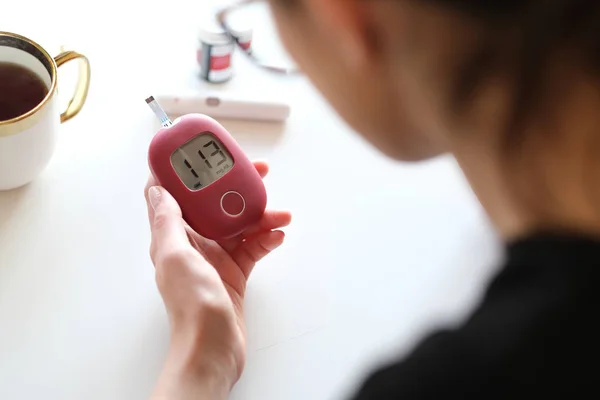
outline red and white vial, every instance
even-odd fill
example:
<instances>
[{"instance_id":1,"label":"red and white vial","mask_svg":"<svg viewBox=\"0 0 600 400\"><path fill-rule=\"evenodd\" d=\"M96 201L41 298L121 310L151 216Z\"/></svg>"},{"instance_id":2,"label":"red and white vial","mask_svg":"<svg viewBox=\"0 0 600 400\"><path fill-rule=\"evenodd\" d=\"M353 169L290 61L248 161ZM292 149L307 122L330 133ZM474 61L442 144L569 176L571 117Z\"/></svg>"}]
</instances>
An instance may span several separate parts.
<instances>
[{"instance_id":1,"label":"red and white vial","mask_svg":"<svg viewBox=\"0 0 600 400\"><path fill-rule=\"evenodd\" d=\"M198 44L196 52L197 61L200 68L200 77L206 81L213 83L220 83L225 82L231 79L233 75L233 55L236 48L236 40L244 50L249 51L251 46L253 33L252 29L235 30L231 32L234 38L226 33L218 23L214 20L209 20L200 30L198 38Z\"/></svg>"},{"instance_id":2,"label":"red and white vial","mask_svg":"<svg viewBox=\"0 0 600 400\"><path fill-rule=\"evenodd\" d=\"M197 61L200 68L200 76L205 80L212 83L220 83L225 82L231 79L233 75L232 58L235 47L235 43L227 33L221 29L219 25L215 22L202 27L199 33L196 55Z\"/></svg>"}]
</instances>

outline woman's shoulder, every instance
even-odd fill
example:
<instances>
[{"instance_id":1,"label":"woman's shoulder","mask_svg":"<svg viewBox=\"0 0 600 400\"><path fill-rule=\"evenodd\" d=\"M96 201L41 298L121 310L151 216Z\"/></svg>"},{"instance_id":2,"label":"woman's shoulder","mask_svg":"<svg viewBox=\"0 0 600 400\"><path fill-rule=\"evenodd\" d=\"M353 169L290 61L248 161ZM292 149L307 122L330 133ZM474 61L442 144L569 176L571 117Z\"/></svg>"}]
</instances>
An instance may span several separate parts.
<instances>
[{"instance_id":1,"label":"woman's shoulder","mask_svg":"<svg viewBox=\"0 0 600 400\"><path fill-rule=\"evenodd\" d=\"M481 302L467 321L456 329L434 332L423 340L408 357L381 369L368 378L356 399L412 398L486 398L568 398L586 388L594 388L594 366L589 363L600 356L600 328L596 322L600 280L600 241L575 235L535 234L509 243L503 267L490 284Z\"/></svg>"}]
</instances>

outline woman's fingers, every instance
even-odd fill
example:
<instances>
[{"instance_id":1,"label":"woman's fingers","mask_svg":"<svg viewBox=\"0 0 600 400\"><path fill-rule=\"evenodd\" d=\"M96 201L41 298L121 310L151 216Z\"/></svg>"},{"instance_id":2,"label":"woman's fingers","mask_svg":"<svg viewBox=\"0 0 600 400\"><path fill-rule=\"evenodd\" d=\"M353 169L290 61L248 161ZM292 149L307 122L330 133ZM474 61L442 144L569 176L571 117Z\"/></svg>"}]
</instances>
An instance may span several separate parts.
<instances>
[{"instance_id":1,"label":"woman's fingers","mask_svg":"<svg viewBox=\"0 0 600 400\"><path fill-rule=\"evenodd\" d=\"M247 280L256 263L283 243L285 235L282 231L269 231L267 232L263 232L248 239L242 243L234 250L230 254L232 258L239 267Z\"/></svg>"},{"instance_id":2,"label":"woman's fingers","mask_svg":"<svg viewBox=\"0 0 600 400\"><path fill-rule=\"evenodd\" d=\"M268 173L269 172L269 168L268 164L264 161L254 161L253 164L255 168L261 177L262 178L264 179Z\"/></svg>"},{"instance_id":3,"label":"woman's fingers","mask_svg":"<svg viewBox=\"0 0 600 400\"><path fill-rule=\"evenodd\" d=\"M244 240L252 237L258 234L282 228L289 225L292 217L290 211L271 210L267 210L263 215L262 219L256 224L245 231L240 235L234 238L224 241L218 243L229 253L233 252L240 244Z\"/></svg>"},{"instance_id":4,"label":"woman's fingers","mask_svg":"<svg viewBox=\"0 0 600 400\"><path fill-rule=\"evenodd\" d=\"M266 210L261 220L255 225L247 229L242 235L246 238L250 237L256 234L261 232L268 231L281 228L287 226L291 223L292 216L289 211L273 210Z\"/></svg>"},{"instance_id":5,"label":"woman's fingers","mask_svg":"<svg viewBox=\"0 0 600 400\"><path fill-rule=\"evenodd\" d=\"M149 196L148 196L150 187L158 186L158 185L156 181L152 175L150 175L148 180L144 189L144 194L146 201L148 217L150 225L152 226L152 222L154 218L154 210L151 206L149 200Z\"/></svg>"},{"instance_id":6,"label":"woman's fingers","mask_svg":"<svg viewBox=\"0 0 600 400\"><path fill-rule=\"evenodd\" d=\"M180 250L190 246L187 234L181 215L181 210L173 197L163 188L159 186L153 186L149 188L147 197L149 208L153 210L153 217L151 220L151 257L154 263L156 264L169 259L169 257Z\"/></svg>"}]
</instances>

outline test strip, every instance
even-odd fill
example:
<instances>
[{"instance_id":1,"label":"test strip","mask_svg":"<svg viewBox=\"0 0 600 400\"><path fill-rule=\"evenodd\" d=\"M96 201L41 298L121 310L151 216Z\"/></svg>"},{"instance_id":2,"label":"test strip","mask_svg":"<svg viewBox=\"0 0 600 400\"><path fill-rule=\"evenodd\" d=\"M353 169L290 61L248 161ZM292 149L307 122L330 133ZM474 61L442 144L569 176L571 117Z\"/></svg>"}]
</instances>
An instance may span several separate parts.
<instances>
[{"instance_id":1,"label":"test strip","mask_svg":"<svg viewBox=\"0 0 600 400\"><path fill-rule=\"evenodd\" d=\"M160 121L163 127L167 128L172 126L172 122L165 112L159 104L152 95L145 100L146 102Z\"/></svg>"}]
</instances>

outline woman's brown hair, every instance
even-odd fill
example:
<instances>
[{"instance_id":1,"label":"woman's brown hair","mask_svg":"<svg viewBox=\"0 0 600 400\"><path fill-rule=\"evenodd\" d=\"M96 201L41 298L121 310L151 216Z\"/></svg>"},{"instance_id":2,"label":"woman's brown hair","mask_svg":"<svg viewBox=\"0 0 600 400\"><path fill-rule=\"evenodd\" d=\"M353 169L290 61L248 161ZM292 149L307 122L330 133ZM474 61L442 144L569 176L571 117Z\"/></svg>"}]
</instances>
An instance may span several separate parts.
<instances>
[{"instance_id":1,"label":"woman's brown hair","mask_svg":"<svg viewBox=\"0 0 600 400\"><path fill-rule=\"evenodd\" d=\"M550 65L557 60L575 66L590 75L600 76L600 1L595 0L411 0L445 8L450 11L462 13L480 27L481 37L477 46L462 63L454 82L451 100L456 112L467 106L473 92L488 77L496 73L509 74L514 85L512 110L507 129L509 136L516 134L531 114L536 112L540 102Z\"/></svg>"}]
</instances>

